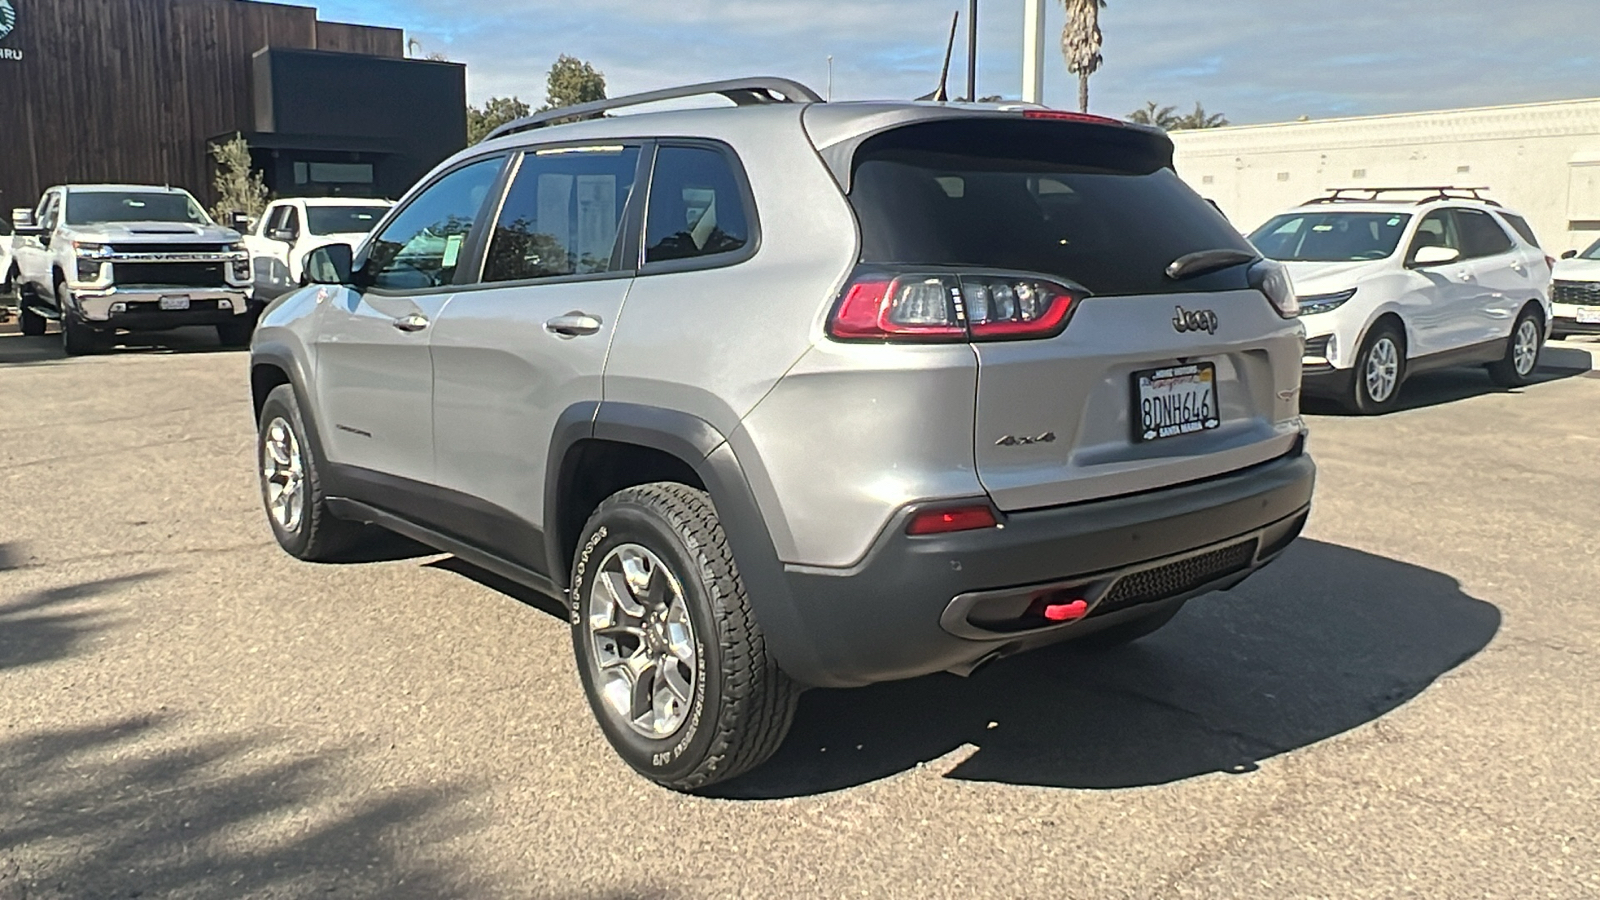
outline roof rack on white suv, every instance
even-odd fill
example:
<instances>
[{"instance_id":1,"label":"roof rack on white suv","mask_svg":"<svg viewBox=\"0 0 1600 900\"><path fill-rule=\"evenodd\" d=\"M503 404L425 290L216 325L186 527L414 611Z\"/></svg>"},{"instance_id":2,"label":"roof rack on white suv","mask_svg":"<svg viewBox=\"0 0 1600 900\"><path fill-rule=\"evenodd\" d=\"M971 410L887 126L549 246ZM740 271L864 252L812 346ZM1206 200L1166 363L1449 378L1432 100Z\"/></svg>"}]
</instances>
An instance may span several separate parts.
<instances>
[{"instance_id":1,"label":"roof rack on white suv","mask_svg":"<svg viewBox=\"0 0 1600 900\"><path fill-rule=\"evenodd\" d=\"M808 87L793 80L775 77L759 77L696 84L602 100L543 111L500 126L488 136L489 140L546 126L596 116L608 111L659 102L705 96L721 95L738 106L752 106L776 103L821 103L824 99Z\"/></svg>"},{"instance_id":2,"label":"roof rack on white suv","mask_svg":"<svg viewBox=\"0 0 1600 900\"><path fill-rule=\"evenodd\" d=\"M1371 187L1335 188L1327 195L1307 201L1304 206L1335 203L1368 203L1380 201L1385 194L1404 193L1420 193L1426 195L1414 202L1419 206L1432 202L1448 200L1471 200L1497 207L1501 204L1483 195L1489 190L1486 186L1470 188L1447 186L1413 186L1409 187Z\"/></svg>"}]
</instances>

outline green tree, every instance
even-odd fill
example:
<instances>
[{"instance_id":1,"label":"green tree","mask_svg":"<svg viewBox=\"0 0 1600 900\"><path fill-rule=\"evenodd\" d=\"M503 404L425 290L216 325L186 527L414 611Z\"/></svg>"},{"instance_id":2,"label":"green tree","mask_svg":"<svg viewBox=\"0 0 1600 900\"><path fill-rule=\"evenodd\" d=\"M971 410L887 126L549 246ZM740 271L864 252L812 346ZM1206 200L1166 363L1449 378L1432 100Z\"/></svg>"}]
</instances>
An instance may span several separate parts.
<instances>
[{"instance_id":1,"label":"green tree","mask_svg":"<svg viewBox=\"0 0 1600 900\"><path fill-rule=\"evenodd\" d=\"M232 212L241 212L253 218L259 217L267 204L268 192L261 172L253 170L247 142L237 132L230 140L210 144L209 153L216 163L213 185L218 199L212 210L213 218L225 223Z\"/></svg>"},{"instance_id":2,"label":"green tree","mask_svg":"<svg viewBox=\"0 0 1600 900\"><path fill-rule=\"evenodd\" d=\"M1176 106L1162 106L1155 101L1147 101L1146 106L1129 114L1128 120L1138 124L1150 125L1170 130L1178 120L1176 113Z\"/></svg>"},{"instance_id":3,"label":"green tree","mask_svg":"<svg viewBox=\"0 0 1600 900\"><path fill-rule=\"evenodd\" d=\"M544 110L556 109L601 100L607 99L605 76L587 62L563 53L552 66L547 77L547 95Z\"/></svg>"},{"instance_id":4,"label":"green tree","mask_svg":"<svg viewBox=\"0 0 1600 900\"><path fill-rule=\"evenodd\" d=\"M1227 126L1231 124L1224 114L1208 114L1200 103L1196 102L1194 111L1188 114L1176 118L1172 126L1172 130L1193 129L1207 129Z\"/></svg>"},{"instance_id":5,"label":"green tree","mask_svg":"<svg viewBox=\"0 0 1600 900\"><path fill-rule=\"evenodd\" d=\"M1079 107L1082 112L1088 112L1089 100L1089 79L1103 64L1103 34L1099 24L1099 11L1106 7L1106 0L1062 0L1067 14L1067 20L1062 32L1061 45L1068 71L1079 77Z\"/></svg>"},{"instance_id":6,"label":"green tree","mask_svg":"<svg viewBox=\"0 0 1600 900\"><path fill-rule=\"evenodd\" d=\"M482 141L493 131L500 126L530 114L531 110L528 104L514 96L505 98L491 97L481 109L469 105L467 112L468 134L468 144L475 144Z\"/></svg>"}]
</instances>

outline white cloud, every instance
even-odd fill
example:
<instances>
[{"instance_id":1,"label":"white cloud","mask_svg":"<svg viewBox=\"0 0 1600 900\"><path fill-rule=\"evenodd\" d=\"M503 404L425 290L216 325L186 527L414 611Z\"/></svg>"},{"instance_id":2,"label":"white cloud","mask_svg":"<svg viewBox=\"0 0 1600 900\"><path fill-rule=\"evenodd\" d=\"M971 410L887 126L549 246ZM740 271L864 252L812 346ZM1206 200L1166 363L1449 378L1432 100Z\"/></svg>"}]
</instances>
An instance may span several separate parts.
<instances>
[{"instance_id":1,"label":"white cloud","mask_svg":"<svg viewBox=\"0 0 1600 900\"><path fill-rule=\"evenodd\" d=\"M1151 99L1186 106L1198 100L1240 122L1543 100L1600 94L1600 49L1580 25L1577 0L1526 0L1514 6L1488 0L1245 0L1201 5L1190 0L1112 0L1104 16L1107 65L1092 83L1095 111L1121 115ZM511 94L542 101L544 72L560 52L584 58L606 73L613 95L693 81L757 74L784 75L824 88L827 55L834 55L836 97L914 97L933 88L951 14L964 0L890 0L866 2L688 0L671 4L646 0L457 0L447 5L427 0L321 0L323 16L404 27L428 49L469 64L469 99ZM1019 93L1021 0L983 0L980 93ZM1052 53L1046 95L1055 106L1075 103L1075 83ZM951 85L965 80L962 30ZM1052 4L1051 29L1060 28L1060 5Z\"/></svg>"}]
</instances>

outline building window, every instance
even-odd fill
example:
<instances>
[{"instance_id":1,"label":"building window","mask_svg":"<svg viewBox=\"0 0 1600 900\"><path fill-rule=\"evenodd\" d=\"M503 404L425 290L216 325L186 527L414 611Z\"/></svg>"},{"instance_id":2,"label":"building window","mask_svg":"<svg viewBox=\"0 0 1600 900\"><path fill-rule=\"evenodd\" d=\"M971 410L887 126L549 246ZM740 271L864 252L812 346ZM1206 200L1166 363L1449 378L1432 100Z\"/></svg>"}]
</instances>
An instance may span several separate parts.
<instances>
[{"instance_id":1,"label":"building window","mask_svg":"<svg viewBox=\"0 0 1600 900\"><path fill-rule=\"evenodd\" d=\"M1367 171L1364 167L1360 169L1355 169L1352 174L1352 179L1365 179L1367 176Z\"/></svg>"},{"instance_id":2,"label":"building window","mask_svg":"<svg viewBox=\"0 0 1600 900\"><path fill-rule=\"evenodd\" d=\"M1210 175L1207 175L1202 177L1202 183L1207 185L1214 184L1215 180L1214 176Z\"/></svg>"},{"instance_id":3,"label":"building window","mask_svg":"<svg viewBox=\"0 0 1600 900\"><path fill-rule=\"evenodd\" d=\"M1291 173L1287 172L1281 172L1277 174L1277 180L1280 182L1289 182L1291 179Z\"/></svg>"},{"instance_id":4,"label":"building window","mask_svg":"<svg viewBox=\"0 0 1600 900\"><path fill-rule=\"evenodd\" d=\"M1461 165L1463 166L1458 166L1456 170L1458 174L1470 174L1472 170L1471 165Z\"/></svg>"},{"instance_id":5,"label":"building window","mask_svg":"<svg viewBox=\"0 0 1600 900\"><path fill-rule=\"evenodd\" d=\"M313 162L308 164L310 182L320 184L372 184L374 180L374 166L369 163L323 163Z\"/></svg>"}]
</instances>

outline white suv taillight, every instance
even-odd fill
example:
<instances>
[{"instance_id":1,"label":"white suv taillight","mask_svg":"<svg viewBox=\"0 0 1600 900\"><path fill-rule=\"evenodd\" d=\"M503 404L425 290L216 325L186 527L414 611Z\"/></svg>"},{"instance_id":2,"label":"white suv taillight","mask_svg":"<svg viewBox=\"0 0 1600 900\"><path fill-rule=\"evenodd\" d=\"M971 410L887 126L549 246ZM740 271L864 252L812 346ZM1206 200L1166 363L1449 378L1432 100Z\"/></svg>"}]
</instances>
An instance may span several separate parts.
<instances>
[{"instance_id":1,"label":"white suv taillight","mask_svg":"<svg viewBox=\"0 0 1600 900\"><path fill-rule=\"evenodd\" d=\"M858 274L843 293L830 318L827 332L835 339L851 341L938 342L1020 340L1052 337L1061 333L1085 292L1033 276L968 273L887 273L875 270Z\"/></svg>"}]
</instances>

